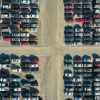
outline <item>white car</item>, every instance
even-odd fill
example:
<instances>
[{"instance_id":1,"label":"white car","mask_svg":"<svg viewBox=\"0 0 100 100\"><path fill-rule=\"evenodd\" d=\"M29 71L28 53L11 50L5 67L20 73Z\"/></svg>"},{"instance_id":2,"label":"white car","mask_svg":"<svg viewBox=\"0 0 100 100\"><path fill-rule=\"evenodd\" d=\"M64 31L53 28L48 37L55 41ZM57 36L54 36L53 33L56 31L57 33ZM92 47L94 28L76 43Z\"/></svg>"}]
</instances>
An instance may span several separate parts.
<instances>
[{"instance_id":1,"label":"white car","mask_svg":"<svg viewBox=\"0 0 100 100\"><path fill-rule=\"evenodd\" d=\"M66 97L74 95L73 94L73 92L67 93L68 92L65 93Z\"/></svg>"},{"instance_id":2,"label":"white car","mask_svg":"<svg viewBox=\"0 0 100 100\"><path fill-rule=\"evenodd\" d=\"M39 14L34 15L36 14L32 14L31 17L33 18L37 18L38 19L39 18Z\"/></svg>"},{"instance_id":3,"label":"white car","mask_svg":"<svg viewBox=\"0 0 100 100\"><path fill-rule=\"evenodd\" d=\"M14 91L19 91L20 93L21 89L22 88L14 88Z\"/></svg>"},{"instance_id":4,"label":"white car","mask_svg":"<svg viewBox=\"0 0 100 100\"><path fill-rule=\"evenodd\" d=\"M96 92L95 95L100 95L100 92Z\"/></svg>"},{"instance_id":5,"label":"white car","mask_svg":"<svg viewBox=\"0 0 100 100\"><path fill-rule=\"evenodd\" d=\"M0 83L0 87L5 87L5 83Z\"/></svg>"},{"instance_id":6,"label":"white car","mask_svg":"<svg viewBox=\"0 0 100 100\"><path fill-rule=\"evenodd\" d=\"M21 0L21 3L26 4L30 4L31 3L30 0Z\"/></svg>"},{"instance_id":7,"label":"white car","mask_svg":"<svg viewBox=\"0 0 100 100\"><path fill-rule=\"evenodd\" d=\"M39 97L35 97L30 100L39 100Z\"/></svg>"},{"instance_id":8,"label":"white car","mask_svg":"<svg viewBox=\"0 0 100 100\"><path fill-rule=\"evenodd\" d=\"M38 68L39 66L39 64L32 64L31 67L32 67L35 68L33 67Z\"/></svg>"},{"instance_id":9,"label":"white car","mask_svg":"<svg viewBox=\"0 0 100 100\"><path fill-rule=\"evenodd\" d=\"M100 83L100 78L95 78L95 81L99 81Z\"/></svg>"},{"instance_id":10,"label":"white car","mask_svg":"<svg viewBox=\"0 0 100 100\"><path fill-rule=\"evenodd\" d=\"M6 82L8 80L5 78L0 78L1 83L2 82Z\"/></svg>"},{"instance_id":11,"label":"white car","mask_svg":"<svg viewBox=\"0 0 100 100\"><path fill-rule=\"evenodd\" d=\"M16 97L18 98L11 98L11 100L20 100L20 97Z\"/></svg>"},{"instance_id":12,"label":"white car","mask_svg":"<svg viewBox=\"0 0 100 100\"><path fill-rule=\"evenodd\" d=\"M96 9L95 13L98 14L100 14L100 9Z\"/></svg>"},{"instance_id":13,"label":"white car","mask_svg":"<svg viewBox=\"0 0 100 100\"><path fill-rule=\"evenodd\" d=\"M97 91L100 91L100 87L95 87L96 92Z\"/></svg>"},{"instance_id":14,"label":"white car","mask_svg":"<svg viewBox=\"0 0 100 100\"><path fill-rule=\"evenodd\" d=\"M2 87L4 88L0 88L0 91L9 91L9 88L7 87Z\"/></svg>"}]
</instances>

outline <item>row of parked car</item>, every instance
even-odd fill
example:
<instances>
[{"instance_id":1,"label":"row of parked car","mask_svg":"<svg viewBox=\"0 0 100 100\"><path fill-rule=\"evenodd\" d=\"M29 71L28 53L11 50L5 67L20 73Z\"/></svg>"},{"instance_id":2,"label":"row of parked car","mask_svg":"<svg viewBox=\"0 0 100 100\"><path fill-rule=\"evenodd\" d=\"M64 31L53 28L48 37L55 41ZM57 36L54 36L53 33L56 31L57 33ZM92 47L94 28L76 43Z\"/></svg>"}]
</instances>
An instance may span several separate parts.
<instances>
[{"instance_id":1,"label":"row of parked car","mask_svg":"<svg viewBox=\"0 0 100 100\"><path fill-rule=\"evenodd\" d=\"M87 45L88 44L100 44L100 37L98 33L99 31L99 29L95 30L95 29L89 26L88 25L88 24L81 25L77 24L73 25L66 25L64 31L65 39L65 43L68 44L77 44L75 45L83 44Z\"/></svg>"},{"instance_id":2,"label":"row of parked car","mask_svg":"<svg viewBox=\"0 0 100 100\"><path fill-rule=\"evenodd\" d=\"M23 79L21 76L14 74L13 74L7 69L1 68L0 71L0 99L3 100L8 100L8 99L10 100L9 98L11 98L11 100L16 100L20 100L22 96L23 100L30 100L31 97L32 99L33 100L42 100L42 99L39 95L39 91L37 87L38 87L38 82L32 74L26 74Z\"/></svg>"},{"instance_id":3,"label":"row of parked car","mask_svg":"<svg viewBox=\"0 0 100 100\"><path fill-rule=\"evenodd\" d=\"M40 86L35 76L36 76L34 72L35 71L36 73L39 69L39 58L37 56L33 55L19 55L21 56L11 53L13 54L9 54L1 53L0 56L0 100L10 100L11 97L11 100L22 100L20 99L25 100L42 100L42 98L43 97L39 96L39 91L40 93L39 88Z\"/></svg>"},{"instance_id":4,"label":"row of parked car","mask_svg":"<svg viewBox=\"0 0 100 100\"><path fill-rule=\"evenodd\" d=\"M0 36L1 34L1 39L10 43L13 45L34 45L34 44L36 45L38 40L37 39L37 34L39 27L39 14L40 10L39 8L39 4L37 0L14 0L16 1L10 0L2 0L0 1L1 3L0 9L1 17L0 21L1 29L2 29L0 33L1 33Z\"/></svg>"},{"instance_id":5,"label":"row of parked car","mask_svg":"<svg viewBox=\"0 0 100 100\"><path fill-rule=\"evenodd\" d=\"M77 65L86 66L90 65L90 64L94 66L99 68L100 59L100 55L99 55L95 53L93 53L92 56L90 56L86 54L82 55L84 56L77 55L71 56L70 54L66 54L64 58L64 65L73 65L73 66L77 64Z\"/></svg>"},{"instance_id":6,"label":"row of parked car","mask_svg":"<svg viewBox=\"0 0 100 100\"><path fill-rule=\"evenodd\" d=\"M64 13L65 19L66 21L71 20L73 20L76 15L79 19L79 17L82 18L89 20L92 18L93 10L91 9L93 4L95 3L95 0L90 1L92 0L64 0Z\"/></svg>"},{"instance_id":7,"label":"row of parked car","mask_svg":"<svg viewBox=\"0 0 100 100\"><path fill-rule=\"evenodd\" d=\"M100 1L96 0L74 0L76 1L70 0L64 0L64 12L65 20L67 23L67 24L64 29L65 40L64 38L65 45L66 44L77 45L81 45L83 44L88 45L92 45L96 44L94 45L100 44L100 26L99 28L100 22ZM70 20L71 24L68 24Z\"/></svg>"},{"instance_id":8,"label":"row of parked car","mask_svg":"<svg viewBox=\"0 0 100 100\"><path fill-rule=\"evenodd\" d=\"M93 55L86 55L86 54L82 56L78 55L75 55L73 56L69 54L66 54L64 57L64 73L63 77L64 81L64 92L66 100L99 100L100 98L100 55L99 55L95 53L91 54Z\"/></svg>"},{"instance_id":9,"label":"row of parked car","mask_svg":"<svg viewBox=\"0 0 100 100\"><path fill-rule=\"evenodd\" d=\"M40 70L39 69L39 58L37 56L33 55L25 56L26 55L19 56L15 54L9 54L1 53L0 56L0 69L3 68L5 68L13 71L14 72L32 72Z\"/></svg>"}]
</instances>

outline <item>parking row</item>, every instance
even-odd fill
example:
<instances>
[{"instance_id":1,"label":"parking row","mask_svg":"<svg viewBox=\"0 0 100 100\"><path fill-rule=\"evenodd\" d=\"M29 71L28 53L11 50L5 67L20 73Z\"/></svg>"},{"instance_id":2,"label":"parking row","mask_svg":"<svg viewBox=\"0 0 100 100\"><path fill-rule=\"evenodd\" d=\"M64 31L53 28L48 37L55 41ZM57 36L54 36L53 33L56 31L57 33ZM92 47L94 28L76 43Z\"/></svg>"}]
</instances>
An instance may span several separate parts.
<instances>
[{"instance_id":1,"label":"parking row","mask_svg":"<svg viewBox=\"0 0 100 100\"><path fill-rule=\"evenodd\" d=\"M39 2L36 0L34 0L34 2L31 0L14 0L16 1L10 0L2 0L0 1L1 3L0 10L1 16L0 20L1 30L0 34L1 38L2 41L6 41L11 44L14 45L37 45L38 42L37 37L39 35L37 35L39 28L39 10L40 12L39 6Z\"/></svg>"},{"instance_id":2,"label":"parking row","mask_svg":"<svg viewBox=\"0 0 100 100\"><path fill-rule=\"evenodd\" d=\"M40 95L40 84L38 82L38 77L36 75L39 70L39 57L36 56L32 54L30 55L20 55L20 56L16 54L10 53L9 54L5 53L1 53L0 56L0 99L3 100L19 100L23 99L24 100L42 100L42 97Z\"/></svg>"},{"instance_id":3,"label":"parking row","mask_svg":"<svg viewBox=\"0 0 100 100\"><path fill-rule=\"evenodd\" d=\"M1 68L3 69L0 69L0 96L1 100L10 100L11 97L11 100L20 100L21 98L21 97L26 100L26 99L29 100L30 100L31 97L32 99L33 100L42 100L42 99L39 95L38 84L39 86L38 82L32 74L27 74L23 77L25 78L23 78L20 76L16 74L12 74L8 69Z\"/></svg>"},{"instance_id":4,"label":"parking row","mask_svg":"<svg viewBox=\"0 0 100 100\"><path fill-rule=\"evenodd\" d=\"M11 70L14 72L32 72L40 70L39 69L39 58L37 56L33 55L25 56L26 55L19 56L15 54L9 54L1 53L0 56L0 69L3 68Z\"/></svg>"},{"instance_id":5,"label":"parking row","mask_svg":"<svg viewBox=\"0 0 100 100\"><path fill-rule=\"evenodd\" d=\"M64 18L66 23L65 24L64 33L65 37L64 40L65 44L76 45L83 45L81 44L89 45L93 45L100 44L100 33L99 35L100 31L100 2L97 0L86 0L88 1L84 0L74 0L76 1L70 0L71 1L64 0Z\"/></svg>"},{"instance_id":6,"label":"parking row","mask_svg":"<svg viewBox=\"0 0 100 100\"><path fill-rule=\"evenodd\" d=\"M98 66L99 68L100 59L100 55L99 55L95 53L94 53L90 56L86 54L82 55L84 56L77 55L71 56L73 55L67 54L64 56L64 63L65 65L68 64L66 65L70 64L75 65L75 64L83 66L83 65L87 65L88 66L90 64L96 67Z\"/></svg>"},{"instance_id":7,"label":"parking row","mask_svg":"<svg viewBox=\"0 0 100 100\"><path fill-rule=\"evenodd\" d=\"M90 19L92 16L92 8L91 10L93 2L90 0L85 1L87 0L79 0L81 1L77 0L69 0L71 1L67 0L69 1L65 0L64 1L64 12L65 20L68 21L69 20L73 20L73 18L77 16L78 17L83 18L89 20L90 20Z\"/></svg>"},{"instance_id":8,"label":"parking row","mask_svg":"<svg viewBox=\"0 0 100 100\"><path fill-rule=\"evenodd\" d=\"M69 54L66 54L64 58L64 73L63 77L64 81L64 92L66 100L99 100L100 96L100 55L99 55L95 53L91 54L93 55L86 55L86 54L82 56L79 55L75 55L73 56Z\"/></svg>"},{"instance_id":9,"label":"parking row","mask_svg":"<svg viewBox=\"0 0 100 100\"><path fill-rule=\"evenodd\" d=\"M79 45L83 45L81 44L86 45L95 45L93 44L97 45L100 44L100 38L99 31L98 27L92 28L88 26L85 24L81 26L82 25L74 24L76 25L71 26L73 25L66 25L65 28L64 32L65 38L65 44L69 45L68 44L74 45L72 44Z\"/></svg>"}]
</instances>

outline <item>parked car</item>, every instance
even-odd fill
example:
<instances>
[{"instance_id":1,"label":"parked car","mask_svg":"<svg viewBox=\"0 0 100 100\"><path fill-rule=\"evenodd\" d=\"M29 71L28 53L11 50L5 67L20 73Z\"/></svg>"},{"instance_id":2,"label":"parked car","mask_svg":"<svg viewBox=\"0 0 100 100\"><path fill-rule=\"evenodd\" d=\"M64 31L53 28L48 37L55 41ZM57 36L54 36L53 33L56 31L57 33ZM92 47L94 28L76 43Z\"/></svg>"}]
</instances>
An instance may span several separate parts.
<instances>
[{"instance_id":1,"label":"parked car","mask_svg":"<svg viewBox=\"0 0 100 100\"><path fill-rule=\"evenodd\" d=\"M6 69L2 68L1 70L0 68L0 77L8 79L6 78L8 78L10 74L8 69Z\"/></svg>"},{"instance_id":2,"label":"parked car","mask_svg":"<svg viewBox=\"0 0 100 100\"><path fill-rule=\"evenodd\" d=\"M30 88L30 96L33 97L38 95L39 94L39 90L37 88L31 87Z\"/></svg>"},{"instance_id":3,"label":"parked car","mask_svg":"<svg viewBox=\"0 0 100 100\"><path fill-rule=\"evenodd\" d=\"M20 76L19 76L15 74L10 74L10 77L9 78L13 81L18 82L22 81L21 80Z\"/></svg>"},{"instance_id":4,"label":"parked car","mask_svg":"<svg viewBox=\"0 0 100 100\"><path fill-rule=\"evenodd\" d=\"M41 96L34 96L33 95L32 100L43 100Z\"/></svg>"},{"instance_id":5,"label":"parked car","mask_svg":"<svg viewBox=\"0 0 100 100\"><path fill-rule=\"evenodd\" d=\"M1 53L0 56L0 63L3 64L9 64L10 63L10 59L8 54Z\"/></svg>"},{"instance_id":6,"label":"parked car","mask_svg":"<svg viewBox=\"0 0 100 100\"><path fill-rule=\"evenodd\" d=\"M36 80L34 80L30 82L31 86L39 86L38 81Z\"/></svg>"},{"instance_id":7,"label":"parked car","mask_svg":"<svg viewBox=\"0 0 100 100\"><path fill-rule=\"evenodd\" d=\"M71 3L73 1L71 0L63 0L64 3Z\"/></svg>"},{"instance_id":8,"label":"parked car","mask_svg":"<svg viewBox=\"0 0 100 100\"><path fill-rule=\"evenodd\" d=\"M10 91L3 91L0 93L2 97L3 98L10 98Z\"/></svg>"},{"instance_id":9,"label":"parked car","mask_svg":"<svg viewBox=\"0 0 100 100\"><path fill-rule=\"evenodd\" d=\"M100 65L100 56L99 55L94 53L92 56L93 56L93 61L94 67L99 67Z\"/></svg>"},{"instance_id":10,"label":"parked car","mask_svg":"<svg viewBox=\"0 0 100 100\"><path fill-rule=\"evenodd\" d=\"M92 63L91 60L92 58L91 57L87 55L83 55L82 60L83 65L86 64L87 65Z\"/></svg>"},{"instance_id":11,"label":"parked car","mask_svg":"<svg viewBox=\"0 0 100 100\"><path fill-rule=\"evenodd\" d=\"M72 56L68 54L67 53L64 57L64 64L67 65L65 64L69 65L72 64Z\"/></svg>"},{"instance_id":12,"label":"parked car","mask_svg":"<svg viewBox=\"0 0 100 100\"><path fill-rule=\"evenodd\" d=\"M21 0L21 4L30 4L32 2L29 0Z\"/></svg>"},{"instance_id":13,"label":"parked car","mask_svg":"<svg viewBox=\"0 0 100 100\"><path fill-rule=\"evenodd\" d=\"M25 76L28 81L32 81L34 78L35 77L31 74L26 74L26 76Z\"/></svg>"},{"instance_id":14,"label":"parked car","mask_svg":"<svg viewBox=\"0 0 100 100\"><path fill-rule=\"evenodd\" d=\"M21 79L21 82L22 86L27 85L25 84L30 84L27 79Z\"/></svg>"},{"instance_id":15,"label":"parked car","mask_svg":"<svg viewBox=\"0 0 100 100\"><path fill-rule=\"evenodd\" d=\"M19 98L21 94L18 90L18 92L13 90L14 89L10 89L11 97L12 98Z\"/></svg>"},{"instance_id":16,"label":"parked car","mask_svg":"<svg viewBox=\"0 0 100 100\"><path fill-rule=\"evenodd\" d=\"M91 86L92 85L91 81L87 80L89 81L83 81L83 86L86 87Z\"/></svg>"},{"instance_id":17,"label":"parked car","mask_svg":"<svg viewBox=\"0 0 100 100\"><path fill-rule=\"evenodd\" d=\"M76 54L73 58L73 63L76 64L82 64L82 60L81 56L77 55Z\"/></svg>"},{"instance_id":18,"label":"parked car","mask_svg":"<svg viewBox=\"0 0 100 100\"><path fill-rule=\"evenodd\" d=\"M23 98L28 97L30 97L30 90L26 88L22 88L21 93L21 94Z\"/></svg>"},{"instance_id":19,"label":"parked car","mask_svg":"<svg viewBox=\"0 0 100 100\"><path fill-rule=\"evenodd\" d=\"M68 13L66 11L64 14L64 18L66 21L74 19L73 18L73 13L72 12Z\"/></svg>"},{"instance_id":20,"label":"parked car","mask_svg":"<svg viewBox=\"0 0 100 100\"><path fill-rule=\"evenodd\" d=\"M9 88L12 89L14 90L12 91L20 92L21 90L21 86L20 82L16 82L12 81L10 82L9 83Z\"/></svg>"},{"instance_id":21,"label":"parked car","mask_svg":"<svg viewBox=\"0 0 100 100\"><path fill-rule=\"evenodd\" d=\"M12 0L3 0L2 3L5 4L10 4L8 3Z\"/></svg>"},{"instance_id":22,"label":"parked car","mask_svg":"<svg viewBox=\"0 0 100 100\"><path fill-rule=\"evenodd\" d=\"M73 75L73 71L69 69L65 69L67 70L64 70L64 77L72 77Z\"/></svg>"}]
</instances>

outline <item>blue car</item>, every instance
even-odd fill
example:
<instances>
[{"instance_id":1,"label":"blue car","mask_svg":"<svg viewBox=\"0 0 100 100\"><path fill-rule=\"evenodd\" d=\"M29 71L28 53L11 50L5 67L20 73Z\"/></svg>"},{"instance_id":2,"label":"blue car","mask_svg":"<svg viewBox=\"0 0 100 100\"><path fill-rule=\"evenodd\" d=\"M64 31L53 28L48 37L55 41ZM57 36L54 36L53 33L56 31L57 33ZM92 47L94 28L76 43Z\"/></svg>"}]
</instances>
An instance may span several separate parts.
<instances>
[{"instance_id":1,"label":"blue car","mask_svg":"<svg viewBox=\"0 0 100 100\"><path fill-rule=\"evenodd\" d=\"M79 100L77 96L76 97L75 95L74 100Z\"/></svg>"},{"instance_id":2,"label":"blue car","mask_svg":"<svg viewBox=\"0 0 100 100\"><path fill-rule=\"evenodd\" d=\"M64 3L68 3L73 1L72 0L63 0Z\"/></svg>"},{"instance_id":3,"label":"blue car","mask_svg":"<svg viewBox=\"0 0 100 100\"><path fill-rule=\"evenodd\" d=\"M20 4L20 0L10 0L10 2L16 4Z\"/></svg>"},{"instance_id":4,"label":"blue car","mask_svg":"<svg viewBox=\"0 0 100 100\"><path fill-rule=\"evenodd\" d=\"M83 84L85 86L91 86L91 82L89 81L84 81Z\"/></svg>"},{"instance_id":5,"label":"blue car","mask_svg":"<svg viewBox=\"0 0 100 100\"><path fill-rule=\"evenodd\" d=\"M64 84L65 86L72 85L74 83L72 81L68 80L64 80Z\"/></svg>"}]
</instances>

